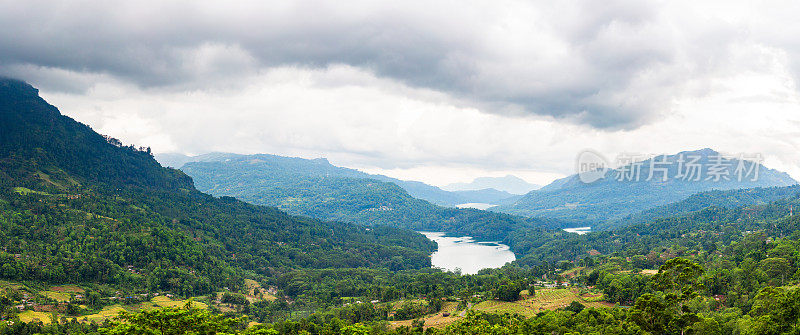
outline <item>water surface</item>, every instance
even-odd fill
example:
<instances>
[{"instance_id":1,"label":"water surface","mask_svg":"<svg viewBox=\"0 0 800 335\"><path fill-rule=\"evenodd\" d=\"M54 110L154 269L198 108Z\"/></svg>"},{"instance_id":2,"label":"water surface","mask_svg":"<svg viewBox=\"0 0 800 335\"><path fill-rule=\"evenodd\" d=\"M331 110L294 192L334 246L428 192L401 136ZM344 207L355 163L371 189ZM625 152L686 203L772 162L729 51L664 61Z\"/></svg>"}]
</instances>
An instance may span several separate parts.
<instances>
[{"instance_id":1,"label":"water surface","mask_svg":"<svg viewBox=\"0 0 800 335\"><path fill-rule=\"evenodd\" d=\"M575 228L564 228L563 230L567 232L574 233L581 235L591 232L591 227L579 227Z\"/></svg>"},{"instance_id":2,"label":"water surface","mask_svg":"<svg viewBox=\"0 0 800 335\"><path fill-rule=\"evenodd\" d=\"M497 242L477 242L472 237L466 236L446 236L446 234L441 232L420 232L429 239L438 243L438 250L432 254L431 259L433 267L453 271L460 268L462 274L475 274L480 270L486 268L498 268L507 263L515 260L515 256L508 246Z\"/></svg>"},{"instance_id":3,"label":"water surface","mask_svg":"<svg viewBox=\"0 0 800 335\"><path fill-rule=\"evenodd\" d=\"M492 207L496 206L495 204L483 203L465 203L463 204L459 204L455 206L458 208L472 208L481 210L485 210Z\"/></svg>"}]
</instances>

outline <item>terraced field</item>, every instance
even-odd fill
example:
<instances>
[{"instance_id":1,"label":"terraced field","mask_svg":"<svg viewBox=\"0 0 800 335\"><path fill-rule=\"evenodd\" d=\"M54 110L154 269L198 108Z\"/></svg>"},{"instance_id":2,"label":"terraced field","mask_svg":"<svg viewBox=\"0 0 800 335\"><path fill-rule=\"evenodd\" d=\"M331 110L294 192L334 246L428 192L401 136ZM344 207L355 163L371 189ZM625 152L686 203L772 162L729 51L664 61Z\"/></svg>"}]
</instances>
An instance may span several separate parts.
<instances>
[{"instance_id":1,"label":"terraced field","mask_svg":"<svg viewBox=\"0 0 800 335\"><path fill-rule=\"evenodd\" d=\"M60 286L52 286L49 290L39 292L43 295L47 297L55 300L59 302L69 302L72 294L82 294L86 291L77 286L73 285L62 285Z\"/></svg>"},{"instance_id":2,"label":"terraced field","mask_svg":"<svg viewBox=\"0 0 800 335\"><path fill-rule=\"evenodd\" d=\"M458 312L456 312L457 302L445 302L440 312L427 315L423 318L425 321L425 328L433 327L438 328L446 326L462 319ZM411 326L412 320L403 320L401 321L390 321L390 326L394 328L402 326ZM450 313L450 316L445 317L442 313Z\"/></svg>"},{"instance_id":3,"label":"terraced field","mask_svg":"<svg viewBox=\"0 0 800 335\"><path fill-rule=\"evenodd\" d=\"M30 311L26 311L19 314L20 321L27 323L37 320L41 321L46 324L49 324L51 320L51 313Z\"/></svg>"},{"instance_id":4,"label":"terraced field","mask_svg":"<svg viewBox=\"0 0 800 335\"><path fill-rule=\"evenodd\" d=\"M273 301L278 299L271 294L265 289L257 282L253 280L249 279L245 279L245 285L247 292L246 298L252 303L260 300Z\"/></svg>"},{"instance_id":5,"label":"terraced field","mask_svg":"<svg viewBox=\"0 0 800 335\"><path fill-rule=\"evenodd\" d=\"M574 300L588 307L599 308L608 308L615 305L603 301L596 301L603 295L586 295L586 299L580 296L577 289L559 288L561 289L537 289L535 297L526 297L521 300L514 302L507 302L496 300L488 300L474 305L471 309L479 311L498 313L509 313L518 314L527 317L531 317L544 310L552 310L569 306ZM457 322L463 318L460 313L455 311L458 303L454 302L446 302L441 312L424 316L425 328L432 327L439 328ZM411 326L412 320L404 320L402 321L391 321L390 324L393 328L401 326ZM447 317L443 316L444 311L451 314Z\"/></svg>"},{"instance_id":6,"label":"terraced field","mask_svg":"<svg viewBox=\"0 0 800 335\"><path fill-rule=\"evenodd\" d=\"M189 300L174 300L164 296L160 296L152 299L151 301L128 305L124 305L118 304L106 306L100 311L93 314L74 317L80 322L92 322L101 323L106 320L115 317L121 312L125 311L130 312L134 312L144 310L148 310L161 307L183 307ZM24 322L29 322L38 320L45 324L51 323L51 313L47 312L37 312L28 310L19 314L20 320ZM193 302L193 306L204 309L208 307L206 304L199 302ZM73 317L66 317L71 320Z\"/></svg>"},{"instance_id":7,"label":"terraced field","mask_svg":"<svg viewBox=\"0 0 800 335\"><path fill-rule=\"evenodd\" d=\"M613 307L613 305L606 302L598 301L589 301L579 296L574 289L559 288L561 289L540 289L536 291L536 296L513 302L507 302L496 300L490 300L482 302L474 306L473 309L481 311L499 313L514 313L529 317L533 316L542 311L567 307L571 302L576 301L588 307L600 308L609 307Z\"/></svg>"}]
</instances>

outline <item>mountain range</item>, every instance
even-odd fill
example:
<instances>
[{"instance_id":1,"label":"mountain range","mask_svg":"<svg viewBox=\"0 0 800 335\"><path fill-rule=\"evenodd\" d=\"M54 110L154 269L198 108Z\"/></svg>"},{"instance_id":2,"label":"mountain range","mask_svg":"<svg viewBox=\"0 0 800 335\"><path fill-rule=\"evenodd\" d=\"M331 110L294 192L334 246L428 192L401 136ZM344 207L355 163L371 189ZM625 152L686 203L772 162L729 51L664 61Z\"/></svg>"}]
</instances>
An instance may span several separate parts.
<instances>
[{"instance_id":1,"label":"mountain range","mask_svg":"<svg viewBox=\"0 0 800 335\"><path fill-rule=\"evenodd\" d=\"M343 177L370 179L393 183L404 189L409 195L441 206L454 207L459 205L476 203L493 205L512 202L518 199L519 195L491 187L491 185L516 185L517 189L526 188L528 184L521 179L503 178L496 182L486 183L487 187L476 188L464 187L459 190L444 190L438 187L417 181L402 180L382 175L365 173L354 169L345 168L332 165L325 158L307 159L264 154L263 158L269 158L274 162L283 159L285 163L292 162L292 164L281 167L285 169L296 169L300 171L309 168L313 170L321 169L327 174ZM180 168L188 163L222 161L243 156L238 154L226 153L214 153L192 156L176 153L155 154L156 159L165 166Z\"/></svg>"},{"instance_id":2,"label":"mountain range","mask_svg":"<svg viewBox=\"0 0 800 335\"><path fill-rule=\"evenodd\" d=\"M369 225L384 224L417 230L437 230L463 234L484 239L502 239L509 232L522 227L560 227L567 224L558 220L521 217L467 208L443 207L416 197L399 185L409 185L387 177L367 174L356 170L334 166L325 159L305 159L264 154L252 155L222 154L201 155L193 162L187 163L180 169L191 176L200 190L218 196L230 196L258 205L273 206L292 214L303 215L325 220L335 220Z\"/></svg>"},{"instance_id":3,"label":"mountain range","mask_svg":"<svg viewBox=\"0 0 800 335\"><path fill-rule=\"evenodd\" d=\"M599 179L587 182L579 173L558 180L538 190L530 192L515 202L491 208L495 211L518 215L547 217L579 221L598 228L610 227L622 224L621 219L629 215L682 200L696 193L714 190L726 190L765 187L782 187L798 184L788 174L764 167L757 162L725 156L711 149L682 152L674 155L664 155L624 165L616 169L595 170Z\"/></svg>"},{"instance_id":4,"label":"mountain range","mask_svg":"<svg viewBox=\"0 0 800 335\"><path fill-rule=\"evenodd\" d=\"M471 183L452 183L441 188L448 191L471 191L487 189L493 189L506 192L517 195L522 195L534 190L541 188L541 185L532 184L518 177L511 175L507 175L503 177L483 177L475 178Z\"/></svg>"}]
</instances>

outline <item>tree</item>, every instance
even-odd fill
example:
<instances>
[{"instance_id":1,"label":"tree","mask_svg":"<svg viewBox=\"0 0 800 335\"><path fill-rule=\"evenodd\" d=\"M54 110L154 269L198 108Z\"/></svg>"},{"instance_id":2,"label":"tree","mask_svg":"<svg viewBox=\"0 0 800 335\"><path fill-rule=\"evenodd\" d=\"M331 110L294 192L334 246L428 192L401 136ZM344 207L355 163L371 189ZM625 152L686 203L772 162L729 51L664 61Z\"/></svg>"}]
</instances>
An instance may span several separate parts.
<instances>
[{"instance_id":1,"label":"tree","mask_svg":"<svg viewBox=\"0 0 800 335\"><path fill-rule=\"evenodd\" d=\"M228 334L239 333L247 318L242 317L238 318L230 318L191 306L191 300L182 308L174 308L170 307L134 313L122 312L109 327L100 329L100 334L115 335L151 335L155 334L164 335L205 334ZM270 332L265 329L253 329L248 332L254 334L275 334L274 330Z\"/></svg>"},{"instance_id":2,"label":"tree","mask_svg":"<svg viewBox=\"0 0 800 335\"><path fill-rule=\"evenodd\" d=\"M576 301L572 301L569 306L565 308L565 310L570 311L576 313L576 314L581 312L585 307L584 305Z\"/></svg>"},{"instance_id":3,"label":"tree","mask_svg":"<svg viewBox=\"0 0 800 335\"><path fill-rule=\"evenodd\" d=\"M514 282L509 282L499 286L497 290L497 297L499 300L511 302L518 300L520 295L521 289L518 283Z\"/></svg>"},{"instance_id":4,"label":"tree","mask_svg":"<svg viewBox=\"0 0 800 335\"><path fill-rule=\"evenodd\" d=\"M672 317L667 310L668 305L664 299L653 294L648 293L643 295L637 299L631 313L631 317L638 326L647 331L655 334L659 334L665 332Z\"/></svg>"},{"instance_id":5,"label":"tree","mask_svg":"<svg viewBox=\"0 0 800 335\"><path fill-rule=\"evenodd\" d=\"M654 275L651 281L657 292L656 294L645 294L637 299L631 313L633 319L641 328L656 334L675 332L683 332L697 322L702 320L685 304L699 295L697 291L703 287L697 280L705 271L695 262L680 257L671 259L661 266L658 274Z\"/></svg>"},{"instance_id":6,"label":"tree","mask_svg":"<svg viewBox=\"0 0 800 335\"><path fill-rule=\"evenodd\" d=\"M760 265L764 272L768 274L771 278L781 278L781 285L783 285L787 274L791 269L789 262L784 258L767 258L762 260Z\"/></svg>"}]
</instances>

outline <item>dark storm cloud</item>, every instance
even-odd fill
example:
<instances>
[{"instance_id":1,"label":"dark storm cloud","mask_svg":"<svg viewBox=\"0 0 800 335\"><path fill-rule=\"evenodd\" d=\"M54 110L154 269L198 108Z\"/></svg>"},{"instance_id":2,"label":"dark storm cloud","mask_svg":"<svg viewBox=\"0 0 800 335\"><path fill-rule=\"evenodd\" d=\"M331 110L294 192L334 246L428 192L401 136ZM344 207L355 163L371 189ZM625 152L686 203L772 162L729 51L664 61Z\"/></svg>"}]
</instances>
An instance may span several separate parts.
<instances>
[{"instance_id":1,"label":"dark storm cloud","mask_svg":"<svg viewBox=\"0 0 800 335\"><path fill-rule=\"evenodd\" d=\"M0 66L5 74L37 79L57 90L74 90L88 87L92 75L108 76L146 88L193 88L235 82L239 76L275 66L324 67L341 64L362 68L411 86L441 91L489 112L517 115L544 115L602 128L631 128L650 122L669 109L672 97L680 91L682 83L705 69L679 63L686 54L680 49L682 41L657 10L641 1L578 2L555 6L548 2L530 3L463 2L384 4L373 2L229 2L85 2L0 1ZM724 34L721 43L730 37Z\"/></svg>"}]
</instances>

